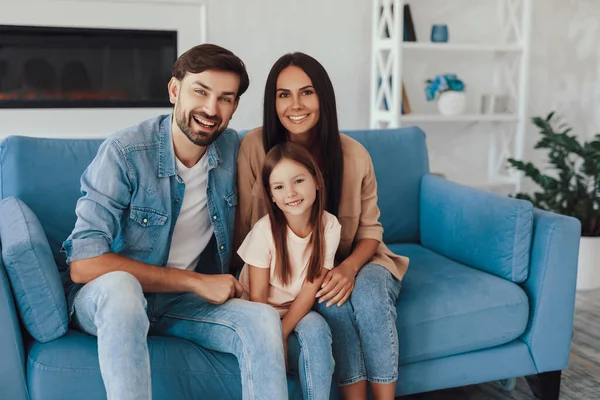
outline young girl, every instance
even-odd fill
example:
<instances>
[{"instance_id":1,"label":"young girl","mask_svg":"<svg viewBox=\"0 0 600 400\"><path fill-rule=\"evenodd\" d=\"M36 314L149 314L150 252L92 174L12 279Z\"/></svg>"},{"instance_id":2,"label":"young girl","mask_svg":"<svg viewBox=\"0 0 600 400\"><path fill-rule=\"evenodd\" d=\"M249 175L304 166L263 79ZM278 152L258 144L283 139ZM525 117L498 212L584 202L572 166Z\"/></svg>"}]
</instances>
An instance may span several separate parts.
<instances>
[{"instance_id":1,"label":"young girl","mask_svg":"<svg viewBox=\"0 0 600 400\"><path fill-rule=\"evenodd\" d=\"M341 227L335 216L324 210L326 199L322 175L314 159L304 147L290 142L275 146L268 152L262 169L263 195L270 200L267 215L258 220L239 248L238 254L245 263L239 279L245 289L245 296L252 301L270 304L278 311L282 319L284 353L287 362L287 350L288 338L294 333L300 346L300 355L297 363L290 362L290 369L297 366L305 399L328 399L334 367L331 345L331 335L327 323L318 313L311 311L325 274L334 267L334 258L339 243Z\"/></svg>"}]
</instances>

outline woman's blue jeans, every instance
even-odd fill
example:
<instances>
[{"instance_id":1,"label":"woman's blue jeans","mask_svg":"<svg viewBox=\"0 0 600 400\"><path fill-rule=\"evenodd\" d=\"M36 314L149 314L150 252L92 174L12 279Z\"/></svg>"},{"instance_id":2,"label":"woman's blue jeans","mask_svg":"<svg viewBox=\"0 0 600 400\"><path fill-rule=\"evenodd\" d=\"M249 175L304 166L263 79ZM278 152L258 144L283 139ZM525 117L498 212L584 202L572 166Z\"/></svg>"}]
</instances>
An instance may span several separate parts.
<instances>
[{"instance_id":1,"label":"woman's blue jeans","mask_svg":"<svg viewBox=\"0 0 600 400\"><path fill-rule=\"evenodd\" d=\"M402 284L388 270L378 264L366 264L358 273L355 280L355 286L349 300L340 307L336 305L326 307L326 302L316 303L315 308L329 324L333 339L333 354L335 361L335 381L339 387L365 380L375 383L391 383L397 381L398 371L398 335L396 327L396 303Z\"/></svg>"}]
</instances>

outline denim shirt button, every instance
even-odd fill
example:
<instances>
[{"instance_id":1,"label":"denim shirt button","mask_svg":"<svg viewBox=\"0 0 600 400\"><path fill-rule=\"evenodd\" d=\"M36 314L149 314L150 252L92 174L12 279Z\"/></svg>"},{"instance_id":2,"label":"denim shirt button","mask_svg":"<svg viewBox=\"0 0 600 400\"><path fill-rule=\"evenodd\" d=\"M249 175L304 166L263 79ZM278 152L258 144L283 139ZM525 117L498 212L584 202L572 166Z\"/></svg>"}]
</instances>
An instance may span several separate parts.
<instances>
[{"instance_id":1,"label":"denim shirt button","mask_svg":"<svg viewBox=\"0 0 600 400\"><path fill-rule=\"evenodd\" d=\"M175 200L176 203L179 203L180 201L179 197L178 199L177 197Z\"/></svg>"},{"instance_id":2,"label":"denim shirt button","mask_svg":"<svg viewBox=\"0 0 600 400\"><path fill-rule=\"evenodd\" d=\"M143 224L147 224L148 220L149 219L145 218L142 220Z\"/></svg>"},{"instance_id":3,"label":"denim shirt button","mask_svg":"<svg viewBox=\"0 0 600 400\"><path fill-rule=\"evenodd\" d=\"M217 215L214 215L213 218L213 220L217 220Z\"/></svg>"},{"instance_id":4,"label":"denim shirt button","mask_svg":"<svg viewBox=\"0 0 600 400\"><path fill-rule=\"evenodd\" d=\"M222 250L224 250L225 246L223 245L221 245L220 248Z\"/></svg>"}]
</instances>

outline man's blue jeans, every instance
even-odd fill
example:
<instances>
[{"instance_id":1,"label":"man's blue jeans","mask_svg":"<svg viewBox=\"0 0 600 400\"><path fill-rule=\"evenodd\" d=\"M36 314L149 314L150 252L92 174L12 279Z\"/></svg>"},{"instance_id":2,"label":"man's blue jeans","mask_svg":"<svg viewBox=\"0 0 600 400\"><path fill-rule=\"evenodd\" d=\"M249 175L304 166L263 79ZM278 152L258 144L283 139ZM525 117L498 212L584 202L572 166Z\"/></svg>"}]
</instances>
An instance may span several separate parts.
<instances>
[{"instance_id":1,"label":"man's blue jeans","mask_svg":"<svg viewBox=\"0 0 600 400\"><path fill-rule=\"evenodd\" d=\"M243 400L278 399L287 399L287 383L283 353L281 326L279 315L271 306L237 299L233 299L221 305L214 305L193 294L151 294L145 297L140 284L135 277L125 272L110 272L85 285L78 293L73 304L75 326L87 333L97 336L100 368L109 400L151 399L150 363L147 342L148 333L184 338L208 349L234 354L238 360L241 372Z\"/></svg>"}]
</instances>

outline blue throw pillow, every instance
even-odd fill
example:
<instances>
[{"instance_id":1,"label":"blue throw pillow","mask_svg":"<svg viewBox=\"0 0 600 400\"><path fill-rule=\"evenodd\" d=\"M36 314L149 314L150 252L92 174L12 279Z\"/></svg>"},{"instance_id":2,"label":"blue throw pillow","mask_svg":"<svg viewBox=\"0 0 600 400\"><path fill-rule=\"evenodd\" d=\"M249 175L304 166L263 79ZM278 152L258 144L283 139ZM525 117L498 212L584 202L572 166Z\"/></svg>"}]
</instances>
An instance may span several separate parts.
<instances>
[{"instance_id":1,"label":"blue throw pillow","mask_svg":"<svg viewBox=\"0 0 600 400\"><path fill-rule=\"evenodd\" d=\"M65 334L68 328L68 319L66 301L59 273L44 231L35 215L25 203L13 196L0 201L0 240L2 247L2 255L6 270L14 293L18 311L23 324L32 337L39 341L44 343L60 337Z\"/></svg>"}]
</instances>

